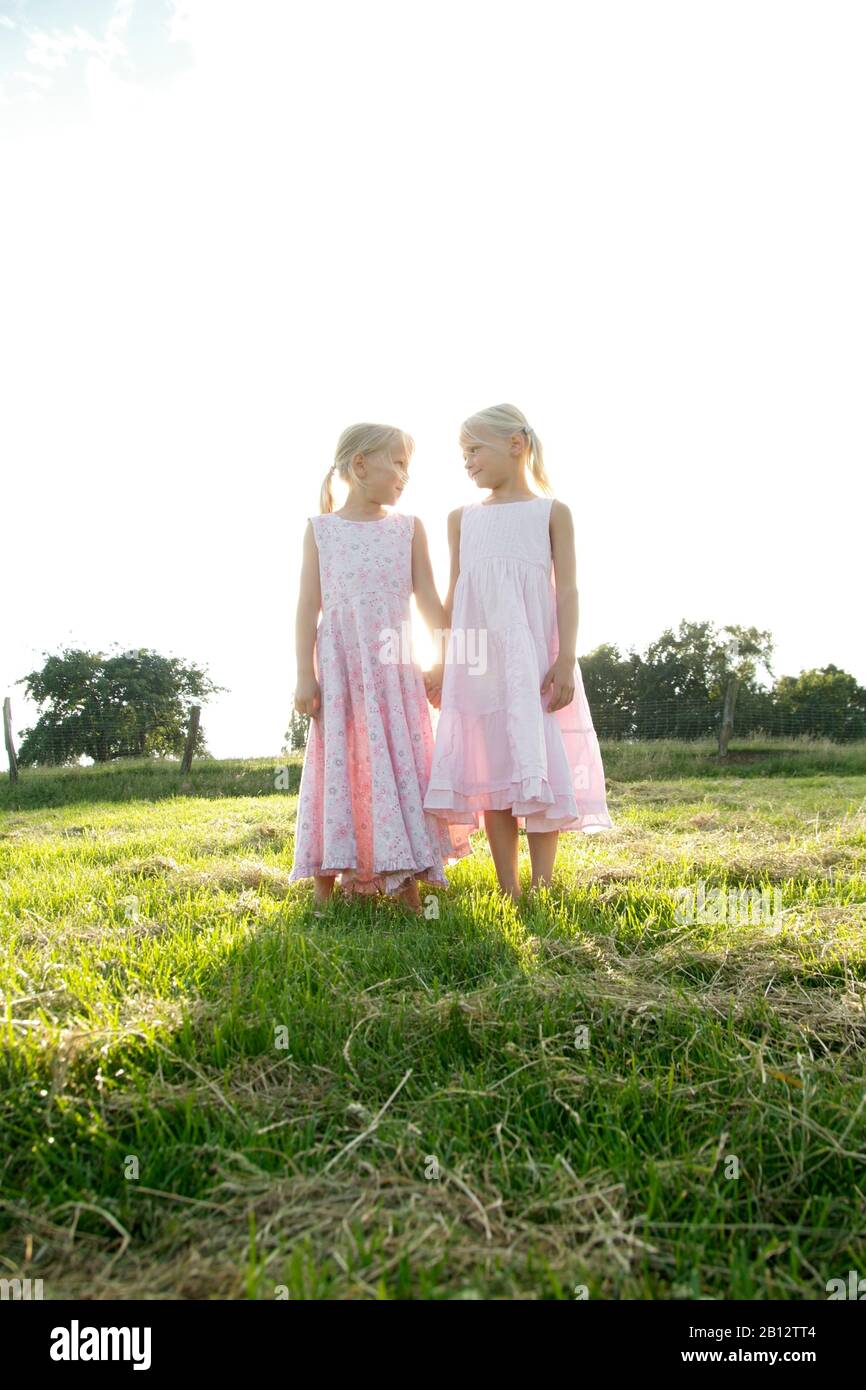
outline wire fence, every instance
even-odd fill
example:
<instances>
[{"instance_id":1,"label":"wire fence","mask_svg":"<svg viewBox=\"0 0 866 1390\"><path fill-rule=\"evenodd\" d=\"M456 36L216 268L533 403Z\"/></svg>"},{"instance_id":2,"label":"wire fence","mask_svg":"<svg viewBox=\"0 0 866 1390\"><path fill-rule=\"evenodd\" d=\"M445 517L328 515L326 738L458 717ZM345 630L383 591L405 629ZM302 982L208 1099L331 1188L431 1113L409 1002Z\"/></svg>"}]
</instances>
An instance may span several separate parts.
<instances>
[{"instance_id":1,"label":"wire fence","mask_svg":"<svg viewBox=\"0 0 866 1390\"><path fill-rule=\"evenodd\" d=\"M670 698L640 702L632 708L622 709L590 701L594 726L599 738L636 740L669 739L693 740L719 737L722 720L722 704L713 702ZM735 709L732 737L825 738L845 742L866 738L866 709L842 708L832 702L817 702L803 710L763 702L752 709L746 704Z\"/></svg>"},{"instance_id":2,"label":"wire fence","mask_svg":"<svg viewBox=\"0 0 866 1390\"><path fill-rule=\"evenodd\" d=\"M210 758L205 727L184 716L187 722L166 716L165 709L130 706L110 710L98 719L69 713L54 724L42 717L16 748L7 701L4 706L4 722L10 773L17 767L77 765L84 757L100 764L128 758L183 758L187 766L193 758ZM589 698L593 725L600 740L634 742L660 740L691 741L720 739L723 712L721 702L676 697L642 701L627 709ZM866 710L819 701L800 711L774 705L764 696L756 700L744 699L735 712L731 738L826 739L842 744L866 738ZM289 717L280 756L304 753L310 720L294 712Z\"/></svg>"}]
</instances>

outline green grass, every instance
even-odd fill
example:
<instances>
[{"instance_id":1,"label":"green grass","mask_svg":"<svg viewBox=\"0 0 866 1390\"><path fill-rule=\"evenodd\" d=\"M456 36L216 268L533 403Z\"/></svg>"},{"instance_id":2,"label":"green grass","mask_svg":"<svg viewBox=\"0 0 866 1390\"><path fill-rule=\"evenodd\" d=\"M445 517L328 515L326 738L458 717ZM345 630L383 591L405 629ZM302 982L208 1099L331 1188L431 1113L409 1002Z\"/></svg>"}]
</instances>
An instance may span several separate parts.
<instances>
[{"instance_id":1,"label":"green grass","mask_svg":"<svg viewBox=\"0 0 866 1390\"><path fill-rule=\"evenodd\" d=\"M46 1298L274 1298L283 1286L291 1298L573 1298L580 1285L594 1298L824 1299L827 1279L866 1272L866 1053L866 749L774 744L736 747L759 756L718 768L709 745L605 746L614 831L599 837L564 836L553 886L515 904L499 899L483 833L420 921L390 902L333 903L317 914L308 887L288 884L297 791L273 792L274 762L198 763L184 780L174 764L23 772L16 795L7 785L0 827L0 1274L43 1278ZM704 886L781 889L782 916L760 923L678 921L672 889Z\"/></svg>"}]
</instances>

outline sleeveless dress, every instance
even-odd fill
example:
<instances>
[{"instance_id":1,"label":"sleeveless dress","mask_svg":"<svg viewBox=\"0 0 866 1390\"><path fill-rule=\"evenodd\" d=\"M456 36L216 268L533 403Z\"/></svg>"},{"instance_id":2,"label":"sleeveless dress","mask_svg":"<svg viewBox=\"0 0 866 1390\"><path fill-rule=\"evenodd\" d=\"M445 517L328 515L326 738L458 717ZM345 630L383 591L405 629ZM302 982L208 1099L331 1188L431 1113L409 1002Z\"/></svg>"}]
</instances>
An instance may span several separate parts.
<instances>
[{"instance_id":1,"label":"sleeveless dress","mask_svg":"<svg viewBox=\"0 0 866 1390\"><path fill-rule=\"evenodd\" d=\"M575 693L570 705L550 713L551 689L540 695L541 682L559 652L555 587L549 529L552 498L490 504L474 503L463 508L460 539L460 571L454 594L451 636L445 664L433 762L424 807L436 814L477 827L483 810L509 808L527 833L577 829L592 832L613 826L606 803L604 769L579 666L575 661Z\"/></svg>"},{"instance_id":2,"label":"sleeveless dress","mask_svg":"<svg viewBox=\"0 0 866 1390\"><path fill-rule=\"evenodd\" d=\"M345 893L396 892L414 878L446 886L443 864L472 853L468 830L426 813L422 805L430 770L434 739L422 673L413 659L411 644L412 545L414 516L392 512L375 522L357 522L329 513L310 517L318 549L322 606L314 653L314 669L321 691L320 715L310 720L298 802L292 881L319 875L338 875Z\"/></svg>"}]
</instances>

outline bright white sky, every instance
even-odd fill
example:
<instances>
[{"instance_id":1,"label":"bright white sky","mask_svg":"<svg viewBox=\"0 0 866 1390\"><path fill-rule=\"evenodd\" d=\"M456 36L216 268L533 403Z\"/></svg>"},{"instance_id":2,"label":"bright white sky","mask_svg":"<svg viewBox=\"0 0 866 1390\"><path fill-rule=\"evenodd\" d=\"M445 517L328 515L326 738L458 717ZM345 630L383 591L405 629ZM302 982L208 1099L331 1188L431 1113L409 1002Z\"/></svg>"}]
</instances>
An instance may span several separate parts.
<instances>
[{"instance_id":1,"label":"bright white sky","mask_svg":"<svg viewBox=\"0 0 866 1390\"><path fill-rule=\"evenodd\" d=\"M203 665L229 692L202 713L212 753L222 757L278 753L291 711L300 540L342 427L361 418L394 422L418 441L402 506L427 526L440 591L447 587L446 511L480 497L465 480L456 432L465 415L500 400L516 402L541 436L554 489L576 516L581 655L604 641L638 649L683 618L759 625L776 635L778 675L833 662L866 681L862 596L866 247L866 10L861 3L758 0L566 3L465 0L425 4L272 0L0 0L0 253L2 265L0 445L4 467L0 694L11 694L16 732L36 717L13 682L64 646L153 648Z\"/></svg>"}]
</instances>

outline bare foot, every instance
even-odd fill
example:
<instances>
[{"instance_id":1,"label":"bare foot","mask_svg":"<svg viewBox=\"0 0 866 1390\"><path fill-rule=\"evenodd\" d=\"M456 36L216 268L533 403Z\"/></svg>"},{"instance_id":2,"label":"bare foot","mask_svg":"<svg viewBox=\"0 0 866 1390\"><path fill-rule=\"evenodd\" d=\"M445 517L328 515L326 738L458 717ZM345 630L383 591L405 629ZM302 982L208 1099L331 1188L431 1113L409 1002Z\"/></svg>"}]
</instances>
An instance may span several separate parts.
<instances>
[{"instance_id":1,"label":"bare foot","mask_svg":"<svg viewBox=\"0 0 866 1390\"><path fill-rule=\"evenodd\" d=\"M404 906L416 914L420 914L422 910L418 881L413 878L401 889L395 895L396 899Z\"/></svg>"},{"instance_id":2,"label":"bare foot","mask_svg":"<svg viewBox=\"0 0 866 1390\"><path fill-rule=\"evenodd\" d=\"M314 876L314 902L317 907L323 907L330 901L334 895L341 896L340 891L336 884L336 877L331 875Z\"/></svg>"},{"instance_id":3,"label":"bare foot","mask_svg":"<svg viewBox=\"0 0 866 1390\"><path fill-rule=\"evenodd\" d=\"M500 891L503 897L507 897L515 901L519 901L521 897L521 889L519 883L505 886L500 884Z\"/></svg>"}]
</instances>

